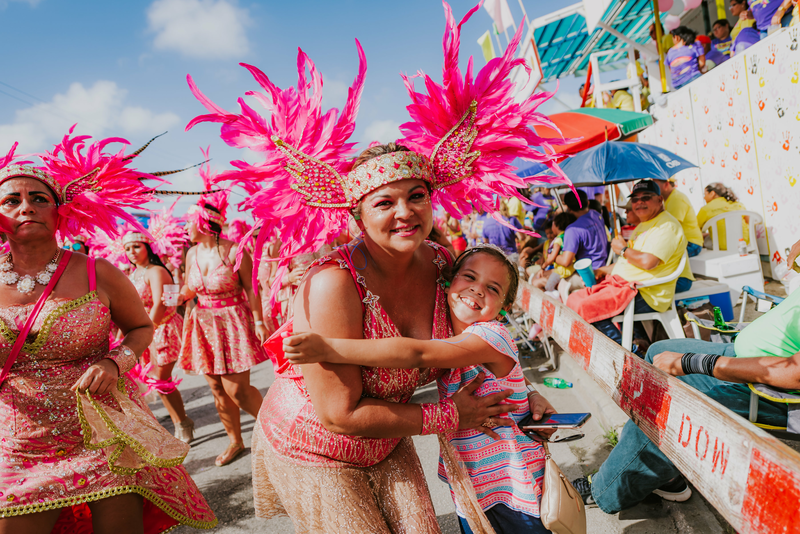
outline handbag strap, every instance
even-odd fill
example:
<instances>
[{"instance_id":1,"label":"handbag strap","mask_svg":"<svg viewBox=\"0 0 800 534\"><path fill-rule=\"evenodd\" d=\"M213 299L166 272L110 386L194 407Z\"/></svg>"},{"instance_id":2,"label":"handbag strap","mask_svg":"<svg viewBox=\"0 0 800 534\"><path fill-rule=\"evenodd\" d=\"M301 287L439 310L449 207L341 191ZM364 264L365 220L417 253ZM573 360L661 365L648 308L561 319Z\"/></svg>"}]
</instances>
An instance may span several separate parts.
<instances>
[{"instance_id":1,"label":"handbag strap","mask_svg":"<svg viewBox=\"0 0 800 534\"><path fill-rule=\"evenodd\" d=\"M0 372L0 386L3 383L10 370L17 358L23 347L28 334L45 303L64 271L70 260L72 253L71 251L66 251L50 281L35 304L24 326L19 332L16 340L10 352L5 364Z\"/></svg>"}]
</instances>

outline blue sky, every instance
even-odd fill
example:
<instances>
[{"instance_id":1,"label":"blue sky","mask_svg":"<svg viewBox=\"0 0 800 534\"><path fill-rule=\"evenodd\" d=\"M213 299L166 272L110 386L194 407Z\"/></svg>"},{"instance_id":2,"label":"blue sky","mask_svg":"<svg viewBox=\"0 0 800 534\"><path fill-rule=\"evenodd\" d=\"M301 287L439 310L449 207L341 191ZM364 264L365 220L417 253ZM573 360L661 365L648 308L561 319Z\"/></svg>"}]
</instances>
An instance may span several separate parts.
<instances>
[{"instance_id":1,"label":"blue sky","mask_svg":"<svg viewBox=\"0 0 800 534\"><path fill-rule=\"evenodd\" d=\"M238 63L248 62L263 70L280 88L297 82L296 49L302 47L323 74L325 107L341 107L358 68L354 38L360 39L367 56L368 72L354 139L362 142L394 140L397 126L408 119L404 108L409 101L398 73L422 70L439 80L441 73L444 14L440 0L407 0L400 2L353 0L319 1L170 0L130 1L0 0L0 50L4 50L0 80L0 152L5 153L14 141L20 141L19 154L49 149L77 121L76 132L100 137L121 136L138 146L154 135L169 130L136 161L142 170L173 170L202 160L199 147L211 146L214 169L228 168L228 161L241 158L256 162L259 156L227 147L219 138L219 128L206 123L184 133L186 123L204 110L187 89L186 74L191 74L202 91L220 106L237 111L236 98L259 87ZM477 67L485 65L476 39L490 27L491 19L485 10L478 11L463 29L461 63L474 54ZM563 5L539 0L524 0L529 17L536 18ZM577 106L577 80L564 80L557 96L569 106ZM200 190L199 178L191 171L171 178L178 188ZM451 0L457 20L474 5L475 0ZM522 13L517 0L508 0L517 25L522 22ZM565 107L555 102L542 109L547 112L563 111ZM183 198L177 211L183 212L194 200Z\"/></svg>"}]
</instances>

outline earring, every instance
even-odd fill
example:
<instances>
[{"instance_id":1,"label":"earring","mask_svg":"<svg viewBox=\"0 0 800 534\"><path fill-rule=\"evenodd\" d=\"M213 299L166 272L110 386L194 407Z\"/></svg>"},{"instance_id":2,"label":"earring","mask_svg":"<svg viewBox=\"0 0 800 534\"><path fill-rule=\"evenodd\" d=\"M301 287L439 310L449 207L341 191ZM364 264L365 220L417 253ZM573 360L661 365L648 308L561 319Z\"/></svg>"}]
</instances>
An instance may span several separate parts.
<instances>
[{"instance_id":1,"label":"earring","mask_svg":"<svg viewBox=\"0 0 800 534\"><path fill-rule=\"evenodd\" d=\"M449 288L451 286L451 282L447 281L444 282L444 287L447 288Z\"/></svg>"}]
</instances>

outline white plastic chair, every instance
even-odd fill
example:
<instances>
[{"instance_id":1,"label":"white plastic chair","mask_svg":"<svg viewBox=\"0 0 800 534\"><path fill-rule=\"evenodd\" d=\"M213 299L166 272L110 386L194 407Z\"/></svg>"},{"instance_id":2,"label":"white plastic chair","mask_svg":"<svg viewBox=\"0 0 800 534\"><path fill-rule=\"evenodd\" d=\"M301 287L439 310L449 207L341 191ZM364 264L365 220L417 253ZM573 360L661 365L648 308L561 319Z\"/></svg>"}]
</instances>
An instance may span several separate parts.
<instances>
[{"instance_id":1,"label":"white plastic chair","mask_svg":"<svg viewBox=\"0 0 800 534\"><path fill-rule=\"evenodd\" d=\"M712 250L704 250L698 255L689 259L691 269L694 274L716 279L728 285L731 289L731 300L733 304L737 301L744 286L749 286L757 291L764 292L764 282L759 253L757 245L755 226L763 223L763 217L755 212L742 210L727 212L716 216L707 221L703 226L703 232L712 229ZM749 235L750 243L747 256L739 256L738 249L738 241L743 237L742 220L744 216L749 217ZM726 231L726 242L727 250L719 250L719 233L716 225L718 221L723 221Z\"/></svg>"},{"instance_id":2,"label":"white plastic chair","mask_svg":"<svg viewBox=\"0 0 800 534\"><path fill-rule=\"evenodd\" d=\"M674 299L672 299L671 308L664 312L652 312L640 314L634 314L635 298L628 304L623 314L612 319L616 323L622 323L622 346L628 350L632 350L633 334L633 326L635 321L660 321L670 339L686 338L677 312ZM675 281L679 278L685 268L688 257L685 251L675 271L664 277L658 278L645 282L636 282L637 287L650 287Z\"/></svg>"}]
</instances>

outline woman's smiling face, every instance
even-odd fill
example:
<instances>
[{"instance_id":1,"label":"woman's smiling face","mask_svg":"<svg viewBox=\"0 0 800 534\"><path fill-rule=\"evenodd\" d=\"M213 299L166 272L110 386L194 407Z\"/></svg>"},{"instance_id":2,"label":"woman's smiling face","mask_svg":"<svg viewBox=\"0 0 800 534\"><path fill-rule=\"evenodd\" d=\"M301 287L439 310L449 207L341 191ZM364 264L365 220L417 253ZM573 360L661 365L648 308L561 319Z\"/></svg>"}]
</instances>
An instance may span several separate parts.
<instances>
[{"instance_id":1,"label":"woman's smiling face","mask_svg":"<svg viewBox=\"0 0 800 534\"><path fill-rule=\"evenodd\" d=\"M385 249L390 249L399 252L414 252L429 235L433 226L433 216L429 190L425 182L417 179L410 179L392 182L377 189L364 196L360 202L360 228L375 243Z\"/></svg>"},{"instance_id":2,"label":"woman's smiling face","mask_svg":"<svg viewBox=\"0 0 800 534\"><path fill-rule=\"evenodd\" d=\"M484 322L496 319L502 309L511 282L507 265L503 261L488 254L484 254L477 252L467 258L453 278L447 291L447 295L453 327L457 332L461 332L466 327L477 322Z\"/></svg>"}]
</instances>

